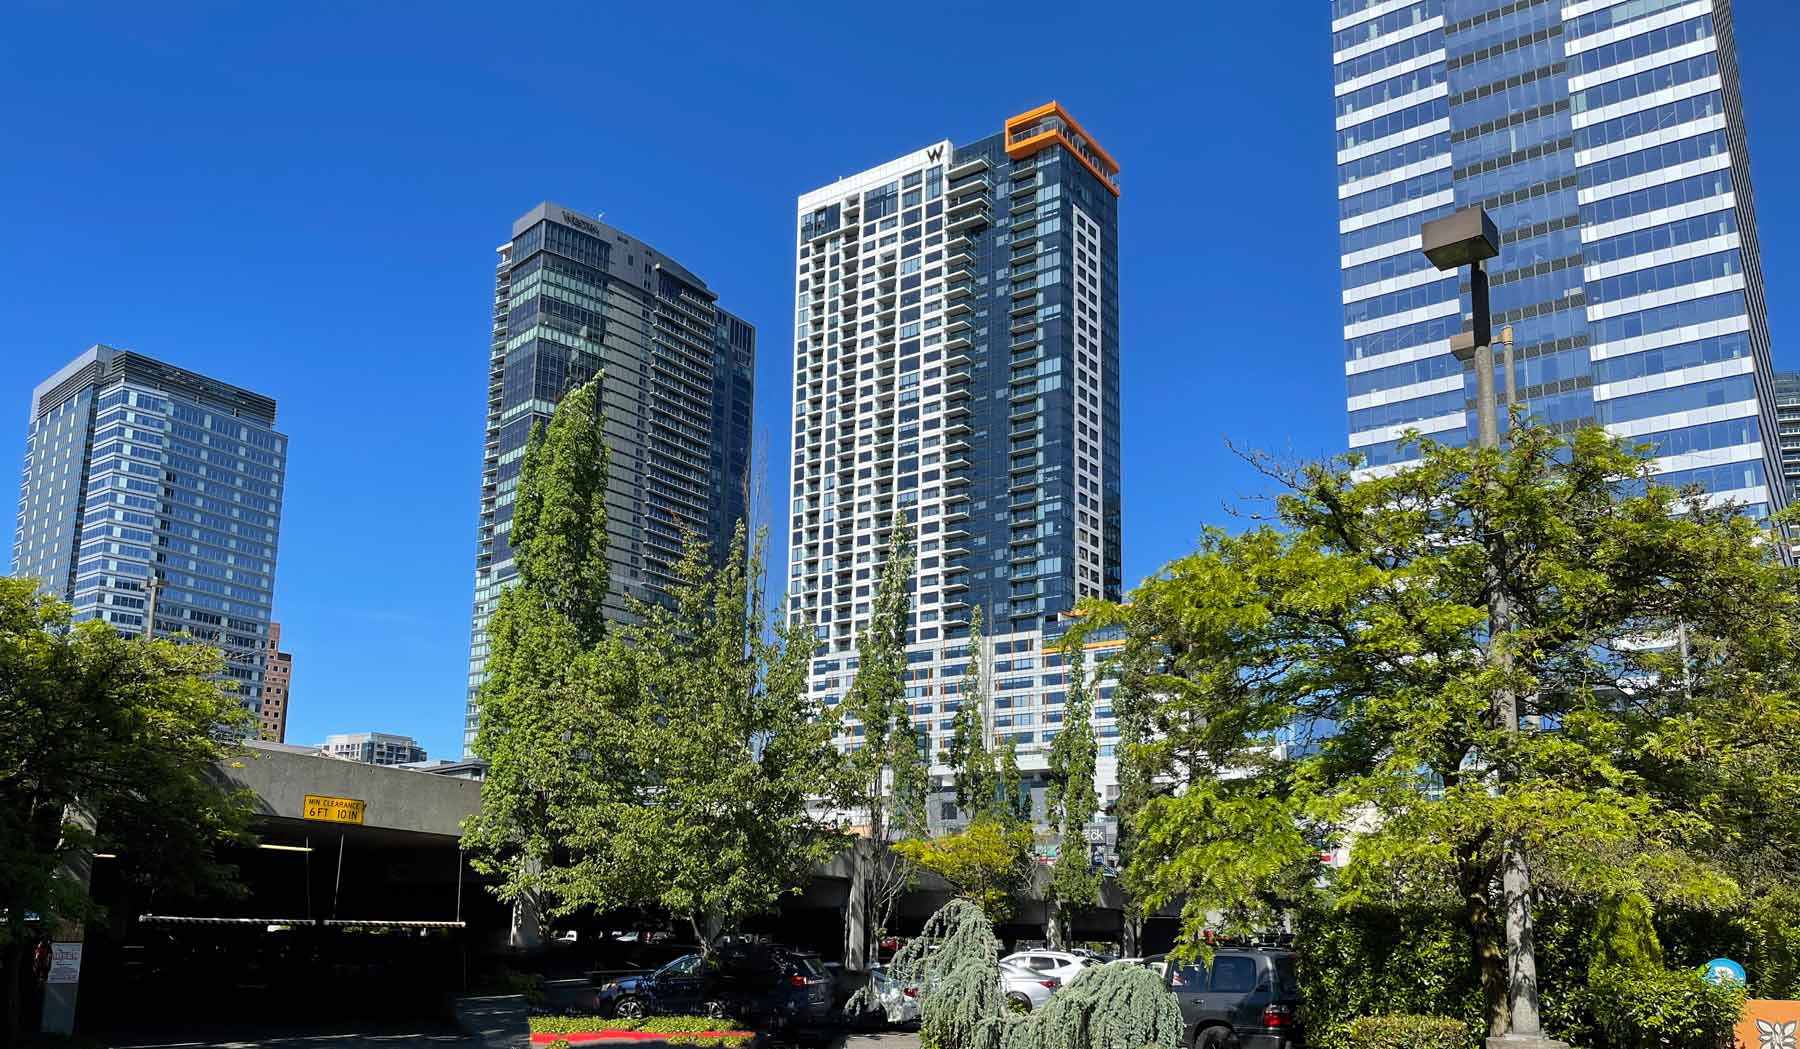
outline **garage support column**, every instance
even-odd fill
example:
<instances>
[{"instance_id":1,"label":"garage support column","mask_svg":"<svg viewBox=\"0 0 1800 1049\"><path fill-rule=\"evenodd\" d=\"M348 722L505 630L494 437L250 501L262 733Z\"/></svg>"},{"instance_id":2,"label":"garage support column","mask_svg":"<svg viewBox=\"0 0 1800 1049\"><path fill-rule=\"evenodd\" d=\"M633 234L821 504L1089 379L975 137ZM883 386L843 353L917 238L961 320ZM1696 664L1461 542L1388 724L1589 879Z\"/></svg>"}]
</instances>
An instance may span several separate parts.
<instances>
[{"instance_id":1,"label":"garage support column","mask_svg":"<svg viewBox=\"0 0 1800 1049\"><path fill-rule=\"evenodd\" d=\"M878 861L873 848L863 839L858 838L851 844L851 881L843 917L845 936L843 963L846 972L862 972L868 968L868 951L871 921L872 869Z\"/></svg>"}]
</instances>

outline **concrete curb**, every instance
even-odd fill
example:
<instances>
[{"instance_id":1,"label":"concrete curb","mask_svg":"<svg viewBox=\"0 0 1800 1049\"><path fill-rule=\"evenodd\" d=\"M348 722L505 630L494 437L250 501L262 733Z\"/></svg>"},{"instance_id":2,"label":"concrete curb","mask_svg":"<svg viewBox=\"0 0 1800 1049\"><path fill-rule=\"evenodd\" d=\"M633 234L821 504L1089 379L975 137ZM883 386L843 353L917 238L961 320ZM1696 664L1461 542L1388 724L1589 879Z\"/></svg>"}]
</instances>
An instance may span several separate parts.
<instances>
[{"instance_id":1,"label":"concrete curb","mask_svg":"<svg viewBox=\"0 0 1800 1049\"><path fill-rule=\"evenodd\" d=\"M455 998L452 1004L456 1024L464 1034L477 1040L487 1049L525 1049L530 1043L528 1004L522 994L496 996L466 996Z\"/></svg>"}]
</instances>

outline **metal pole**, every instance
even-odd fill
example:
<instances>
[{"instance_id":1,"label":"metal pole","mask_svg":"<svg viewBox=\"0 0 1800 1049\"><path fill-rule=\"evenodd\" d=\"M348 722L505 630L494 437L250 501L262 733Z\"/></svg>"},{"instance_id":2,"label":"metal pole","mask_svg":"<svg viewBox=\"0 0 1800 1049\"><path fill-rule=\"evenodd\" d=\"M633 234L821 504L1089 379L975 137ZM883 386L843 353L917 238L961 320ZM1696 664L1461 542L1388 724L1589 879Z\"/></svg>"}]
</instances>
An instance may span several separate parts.
<instances>
[{"instance_id":1,"label":"metal pole","mask_svg":"<svg viewBox=\"0 0 1800 1049\"><path fill-rule=\"evenodd\" d=\"M1521 841L1510 836L1503 845L1502 871L1511 1036L1529 1038L1541 1037L1538 985L1535 963L1530 880ZM1504 679L1511 678L1513 659L1508 636L1513 630L1513 613L1502 570L1507 558L1504 534L1492 530L1487 539L1486 581L1489 593L1489 649ZM1498 449L1499 441L1494 383L1495 364L1492 344L1482 342L1474 347L1479 443L1483 449ZM1502 685L1494 697L1499 727L1515 736L1519 730L1517 697L1509 683ZM1477 317L1488 315L1488 279L1479 260L1472 266L1471 285ZM1509 360L1507 387L1515 386Z\"/></svg>"},{"instance_id":2,"label":"metal pole","mask_svg":"<svg viewBox=\"0 0 1800 1049\"><path fill-rule=\"evenodd\" d=\"M150 577L146 584L147 594L146 624L142 636L147 639L152 639L155 635L155 621L158 596L162 583L152 566Z\"/></svg>"},{"instance_id":3,"label":"metal pole","mask_svg":"<svg viewBox=\"0 0 1800 1049\"><path fill-rule=\"evenodd\" d=\"M334 884L332 915L333 920L338 917L338 904L341 887L341 879L343 862L345 835L340 833L340 849L337 864L336 877Z\"/></svg>"},{"instance_id":4,"label":"metal pole","mask_svg":"<svg viewBox=\"0 0 1800 1049\"><path fill-rule=\"evenodd\" d=\"M1517 388L1512 327L1509 325L1502 328L1501 337L1503 352L1505 407L1509 430L1511 423L1511 411L1517 400Z\"/></svg>"}]
</instances>

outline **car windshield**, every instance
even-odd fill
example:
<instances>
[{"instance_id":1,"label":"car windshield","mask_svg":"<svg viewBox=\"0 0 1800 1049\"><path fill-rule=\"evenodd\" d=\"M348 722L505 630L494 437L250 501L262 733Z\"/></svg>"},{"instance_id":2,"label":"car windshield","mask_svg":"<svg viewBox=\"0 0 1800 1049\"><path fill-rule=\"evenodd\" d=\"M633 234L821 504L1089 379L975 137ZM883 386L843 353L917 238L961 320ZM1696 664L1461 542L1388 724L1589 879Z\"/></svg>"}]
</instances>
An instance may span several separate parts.
<instances>
[{"instance_id":1,"label":"car windshield","mask_svg":"<svg viewBox=\"0 0 1800 1049\"><path fill-rule=\"evenodd\" d=\"M657 975L687 975L696 971L701 961L701 955L696 954L684 956L668 963L657 971Z\"/></svg>"}]
</instances>

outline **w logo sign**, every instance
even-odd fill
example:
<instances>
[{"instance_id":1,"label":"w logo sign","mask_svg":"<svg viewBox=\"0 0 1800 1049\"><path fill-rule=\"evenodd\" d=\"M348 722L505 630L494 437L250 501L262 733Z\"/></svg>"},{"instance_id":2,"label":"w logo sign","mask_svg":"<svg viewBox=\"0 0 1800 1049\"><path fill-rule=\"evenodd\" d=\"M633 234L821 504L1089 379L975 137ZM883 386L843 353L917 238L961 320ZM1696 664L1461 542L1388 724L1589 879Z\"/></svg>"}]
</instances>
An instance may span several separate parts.
<instances>
[{"instance_id":1,"label":"w logo sign","mask_svg":"<svg viewBox=\"0 0 1800 1049\"><path fill-rule=\"evenodd\" d=\"M943 150L942 145L928 149L927 153L929 161L935 162L942 158Z\"/></svg>"}]
</instances>

